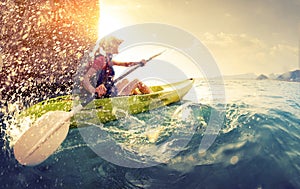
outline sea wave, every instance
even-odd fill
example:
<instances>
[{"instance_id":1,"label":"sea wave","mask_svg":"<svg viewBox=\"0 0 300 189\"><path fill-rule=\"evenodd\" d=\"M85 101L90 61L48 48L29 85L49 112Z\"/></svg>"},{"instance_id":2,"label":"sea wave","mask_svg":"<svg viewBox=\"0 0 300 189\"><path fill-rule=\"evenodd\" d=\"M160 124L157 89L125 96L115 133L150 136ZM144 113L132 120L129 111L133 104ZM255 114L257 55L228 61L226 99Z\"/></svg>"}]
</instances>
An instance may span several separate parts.
<instances>
[{"instance_id":1,"label":"sea wave","mask_svg":"<svg viewBox=\"0 0 300 189\"><path fill-rule=\"evenodd\" d=\"M218 110L218 104L214 105L184 101L166 107L132 116L102 125L98 125L80 129L71 129L67 137L58 150L43 163L35 167L25 167L18 164L14 157L8 141L8 130L13 129L9 122L2 122L1 137L2 150L1 161L1 181L4 187L35 188L42 186L49 188L99 187L104 188L243 188L299 188L300 163L298 158L300 154L299 145L300 134L299 99L296 92L283 97L283 90L278 90L274 95L274 90L270 90L268 82L261 82L259 88L265 85L267 90L254 91L257 87L254 82L249 81L246 85L241 82L228 82L234 91L245 86L252 87L253 94L244 93L240 98L229 96L226 104L222 104L225 108L225 120L216 136L215 140L206 151L199 151L199 147L208 127L212 110ZM132 168L115 164L105 157L100 156L92 150L90 144L83 139L81 131L91 132L99 129L122 151L125 158L142 163L151 161L157 164L143 168ZM91 142L108 144L106 138L102 137L95 138L91 137ZM294 84L280 83L282 88L287 89ZM11 116L4 115L1 119L11 120ZM284 98L276 98L280 95Z\"/></svg>"}]
</instances>

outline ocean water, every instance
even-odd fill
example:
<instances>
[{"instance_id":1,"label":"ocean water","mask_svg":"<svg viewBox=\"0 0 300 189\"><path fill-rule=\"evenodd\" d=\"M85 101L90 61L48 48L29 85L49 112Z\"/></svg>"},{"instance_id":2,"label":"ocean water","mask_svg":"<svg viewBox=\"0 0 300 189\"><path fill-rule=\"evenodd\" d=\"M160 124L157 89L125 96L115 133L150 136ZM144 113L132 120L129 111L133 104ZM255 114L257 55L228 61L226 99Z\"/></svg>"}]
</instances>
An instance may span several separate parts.
<instances>
[{"instance_id":1,"label":"ocean water","mask_svg":"<svg viewBox=\"0 0 300 189\"><path fill-rule=\"evenodd\" d=\"M188 98L179 103L133 116L129 115L123 119L107 123L101 127L93 126L80 129L71 129L66 139L57 151L41 164L33 167L27 167L19 164L15 158L12 149L13 135L17 135L19 127L8 121L14 118L10 115L1 115L1 127L0 188L154 188L189 188L258 188L300 188L300 83L279 81L233 80L224 80L226 98L222 97L213 102L207 83L203 80L198 80L195 84L195 90L198 96L198 102L192 102ZM224 120L219 130L213 134L216 138L205 152L199 150L199 146L206 133L213 110L217 111L220 106L225 107ZM95 133L94 129L105 131L106 135L102 138L91 136L89 143L102 144L110 140L120 152L116 157L102 156L94 152L83 138L81 133ZM139 163L148 162L144 167L123 166L117 158L130 159ZM220 81L213 81L217 85L221 85ZM111 159L120 163L112 163ZM139 159L133 158L139 156Z\"/></svg>"}]
</instances>

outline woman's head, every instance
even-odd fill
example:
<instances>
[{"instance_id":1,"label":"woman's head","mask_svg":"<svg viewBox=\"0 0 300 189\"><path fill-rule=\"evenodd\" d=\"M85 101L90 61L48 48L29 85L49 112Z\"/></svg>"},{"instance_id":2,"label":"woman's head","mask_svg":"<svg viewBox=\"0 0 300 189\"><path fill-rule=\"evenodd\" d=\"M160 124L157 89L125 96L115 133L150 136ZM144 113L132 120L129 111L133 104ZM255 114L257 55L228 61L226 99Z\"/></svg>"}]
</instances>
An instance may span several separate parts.
<instances>
[{"instance_id":1,"label":"woman's head","mask_svg":"<svg viewBox=\"0 0 300 189\"><path fill-rule=\"evenodd\" d=\"M103 38L102 38L99 44L102 49L107 53L113 54L117 54L118 52L118 48L119 46L124 40L119 39L113 36L108 36Z\"/></svg>"}]
</instances>

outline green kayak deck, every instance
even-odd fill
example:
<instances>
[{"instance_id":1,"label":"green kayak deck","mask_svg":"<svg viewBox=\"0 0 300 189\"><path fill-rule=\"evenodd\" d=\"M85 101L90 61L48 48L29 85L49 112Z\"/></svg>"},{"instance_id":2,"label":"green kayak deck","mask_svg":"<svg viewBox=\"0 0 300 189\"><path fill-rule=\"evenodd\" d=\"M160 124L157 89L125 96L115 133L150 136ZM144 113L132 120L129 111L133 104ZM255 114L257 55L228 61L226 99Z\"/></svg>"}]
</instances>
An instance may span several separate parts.
<instances>
[{"instance_id":1,"label":"green kayak deck","mask_svg":"<svg viewBox=\"0 0 300 189\"><path fill-rule=\"evenodd\" d=\"M103 123L118 119L118 118L123 117L129 114L135 114L147 111L164 106L168 105L172 103L180 101L189 91L191 89L195 79L188 79L179 82L168 84L156 86L150 86L153 92L154 93L149 94L126 96L120 96L111 98L97 99L94 100L84 107L79 113L75 114L71 120L70 128L77 127L83 127L91 124ZM29 117L33 121L49 111L71 111L72 107L80 102L73 100L73 96L69 95L67 96L62 96L46 100L38 103L30 107L25 110L20 114L20 118Z\"/></svg>"}]
</instances>

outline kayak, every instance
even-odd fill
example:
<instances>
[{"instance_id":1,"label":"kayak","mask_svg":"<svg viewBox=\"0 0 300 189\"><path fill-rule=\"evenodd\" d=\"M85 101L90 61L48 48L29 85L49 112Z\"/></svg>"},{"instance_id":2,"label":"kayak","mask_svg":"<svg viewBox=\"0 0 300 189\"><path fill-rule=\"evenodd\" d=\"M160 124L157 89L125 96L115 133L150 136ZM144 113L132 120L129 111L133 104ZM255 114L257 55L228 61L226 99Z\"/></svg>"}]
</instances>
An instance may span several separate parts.
<instances>
[{"instance_id":1,"label":"kayak","mask_svg":"<svg viewBox=\"0 0 300 189\"><path fill-rule=\"evenodd\" d=\"M71 128L78 127L82 127L87 126L93 124L105 123L111 121L124 117L129 114L137 114L143 112L148 111L180 101L190 90L192 87L195 80L191 78L179 82L161 85L151 86L150 87L153 93L148 94L124 96L120 96L109 98L95 99L85 106L81 111L77 113L72 117L70 126ZM73 95L69 95L53 98L40 102L26 109L20 114L19 118L27 118L29 117L32 122L44 114L50 111L71 111L73 106L77 105L79 102L75 100Z\"/></svg>"}]
</instances>

